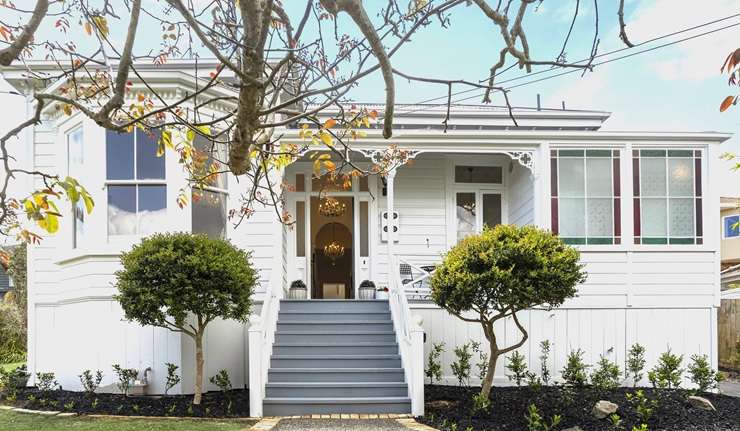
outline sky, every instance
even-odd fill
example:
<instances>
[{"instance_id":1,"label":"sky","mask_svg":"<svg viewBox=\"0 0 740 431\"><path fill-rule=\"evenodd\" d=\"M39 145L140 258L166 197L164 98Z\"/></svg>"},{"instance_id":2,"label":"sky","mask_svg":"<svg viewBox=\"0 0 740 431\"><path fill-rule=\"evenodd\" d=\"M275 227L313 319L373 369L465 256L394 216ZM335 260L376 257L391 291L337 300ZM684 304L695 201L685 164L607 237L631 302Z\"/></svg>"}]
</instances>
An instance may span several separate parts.
<instances>
[{"instance_id":1,"label":"sky","mask_svg":"<svg viewBox=\"0 0 740 431\"><path fill-rule=\"evenodd\" d=\"M721 100L727 95L740 93L740 87L727 87L727 76L720 74L720 66L729 52L740 47L740 25L709 35L600 66L582 76L580 72L511 89L510 98L515 106L535 106L538 93L545 108L560 108L563 101L568 109L591 109L611 112L613 116L603 125L603 130L644 131L719 131L740 135L740 105L722 114L718 109ZM477 81L486 78L491 65L496 61L501 44L499 31L475 6L459 7L451 14L449 27L443 30L437 22L423 29L391 59L395 68L410 74L441 78L459 78ZM740 13L740 0L627 0L625 17L630 40L636 44L658 36L717 19ZM546 0L528 13L524 22L533 58L551 60L559 52L572 18L575 1ZM593 37L594 23L593 1L581 0L579 17L566 52L568 60L573 61L588 57ZM599 54L625 47L618 37L617 2L600 0ZM436 85L412 83L397 78L397 102L414 103L445 95L446 88ZM0 118L0 131L9 129L22 120L25 113L23 98L0 93L3 114ZM364 80L350 95L358 102L382 102L384 98L383 80L377 74ZM722 196L740 196L740 172L731 172L730 163L722 162ZM740 22L739 16L714 25L603 58L609 59L680 38ZM521 78L507 85L523 83L536 78L522 77L525 73L515 68L500 76L500 80ZM284 1L290 15L298 19L305 2ZM740 152L740 137L734 137L722 146L723 151ZM477 97L460 103L481 103L481 98ZM338 25L347 25L347 17L340 17ZM9 89L7 83L0 81L0 91ZM464 94L458 97L474 96L478 91ZM160 0L145 0L156 5ZM504 103L499 97L493 104Z\"/></svg>"}]
</instances>

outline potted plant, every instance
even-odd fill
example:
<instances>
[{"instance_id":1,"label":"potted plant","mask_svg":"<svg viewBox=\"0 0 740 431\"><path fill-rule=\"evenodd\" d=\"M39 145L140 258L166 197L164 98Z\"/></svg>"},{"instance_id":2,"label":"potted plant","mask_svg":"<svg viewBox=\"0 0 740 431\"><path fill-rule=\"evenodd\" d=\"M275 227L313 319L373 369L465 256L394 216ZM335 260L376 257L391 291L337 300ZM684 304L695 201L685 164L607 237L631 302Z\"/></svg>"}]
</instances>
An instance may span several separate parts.
<instances>
[{"instance_id":1,"label":"potted plant","mask_svg":"<svg viewBox=\"0 0 740 431\"><path fill-rule=\"evenodd\" d=\"M305 283L301 280L295 280L291 283L288 294L289 299L307 299L307 287Z\"/></svg>"},{"instance_id":2,"label":"potted plant","mask_svg":"<svg viewBox=\"0 0 740 431\"><path fill-rule=\"evenodd\" d=\"M382 286L378 288L377 287L376 296L375 294L376 299L388 299L389 297L389 290L387 286Z\"/></svg>"},{"instance_id":3,"label":"potted plant","mask_svg":"<svg viewBox=\"0 0 740 431\"><path fill-rule=\"evenodd\" d=\"M359 299L375 299L375 293L376 287L373 281L368 280L364 280L360 283L359 290Z\"/></svg>"}]
</instances>

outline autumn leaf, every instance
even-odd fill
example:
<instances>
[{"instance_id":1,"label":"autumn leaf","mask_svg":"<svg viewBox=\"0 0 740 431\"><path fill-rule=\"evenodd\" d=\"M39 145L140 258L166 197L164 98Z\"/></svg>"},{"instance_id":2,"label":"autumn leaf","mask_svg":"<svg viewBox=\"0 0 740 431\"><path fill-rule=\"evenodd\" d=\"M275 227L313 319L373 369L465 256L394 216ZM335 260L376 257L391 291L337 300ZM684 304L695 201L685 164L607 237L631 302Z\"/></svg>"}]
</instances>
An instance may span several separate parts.
<instances>
[{"instance_id":1,"label":"autumn leaf","mask_svg":"<svg viewBox=\"0 0 740 431\"><path fill-rule=\"evenodd\" d=\"M736 97L737 96L727 96L722 102L719 109L721 113L722 112L726 111L730 106L734 104Z\"/></svg>"},{"instance_id":2,"label":"autumn leaf","mask_svg":"<svg viewBox=\"0 0 740 431\"><path fill-rule=\"evenodd\" d=\"M330 134L326 132L321 132L320 134L320 138L323 143L328 146L332 146L333 144L333 142L332 138Z\"/></svg>"},{"instance_id":3,"label":"autumn leaf","mask_svg":"<svg viewBox=\"0 0 740 431\"><path fill-rule=\"evenodd\" d=\"M92 24L89 22L85 22L84 27L85 32L89 35L92 35Z\"/></svg>"},{"instance_id":4,"label":"autumn leaf","mask_svg":"<svg viewBox=\"0 0 740 431\"><path fill-rule=\"evenodd\" d=\"M92 18L102 36L107 38L109 31L107 20L104 16L95 16Z\"/></svg>"},{"instance_id":5,"label":"autumn leaf","mask_svg":"<svg viewBox=\"0 0 740 431\"><path fill-rule=\"evenodd\" d=\"M323 126L325 129L329 129L336 125L337 123L338 122L334 119L333 119L329 118L331 119L326 120Z\"/></svg>"}]
</instances>

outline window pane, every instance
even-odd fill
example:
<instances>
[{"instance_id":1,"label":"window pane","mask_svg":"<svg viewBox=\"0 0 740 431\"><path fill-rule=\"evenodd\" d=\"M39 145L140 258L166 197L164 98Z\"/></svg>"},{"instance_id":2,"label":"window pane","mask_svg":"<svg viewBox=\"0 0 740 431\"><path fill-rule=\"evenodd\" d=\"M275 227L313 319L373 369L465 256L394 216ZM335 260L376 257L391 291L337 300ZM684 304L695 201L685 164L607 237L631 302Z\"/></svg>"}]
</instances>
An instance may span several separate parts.
<instances>
[{"instance_id":1,"label":"window pane","mask_svg":"<svg viewBox=\"0 0 740 431\"><path fill-rule=\"evenodd\" d=\"M160 231L167 224L166 215L166 186L162 185L140 185L138 189L139 234L146 235Z\"/></svg>"},{"instance_id":2,"label":"window pane","mask_svg":"<svg viewBox=\"0 0 740 431\"><path fill-rule=\"evenodd\" d=\"M586 158L586 171L587 169L586 183L588 196L601 197L609 197L613 194L612 171L612 158Z\"/></svg>"},{"instance_id":3,"label":"window pane","mask_svg":"<svg viewBox=\"0 0 740 431\"><path fill-rule=\"evenodd\" d=\"M359 217L360 239L360 256L366 257L369 256L369 242L368 225L369 221L368 217L369 211L369 203L366 201L359 201L360 212Z\"/></svg>"},{"instance_id":4,"label":"window pane","mask_svg":"<svg viewBox=\"0 0 740 431\"><path fill-rule=\"evenodd\" d=\"M666 200L661 198L660 199L652 198L643 198L641 201L642 213L641 217L642 223L642 236L647 237L667 237L666 205Z\"/></svg>"},{"instance_id":5,"label":"window pane","mask_svg":"<svg viewBox=\"0 0 740 431\"><path fill-rule=\"evenodd\" d=\"M136 233L137 220L136 219L136 186L108 186L108 231L109 235L128 235Z\"/></svg>"},{"instance_id":6,"label":"window pane","mask_svg":"<svg viewBox=\"0 0 740 431\"><path fill-rule=\"evenodd\" d=\"M165 160L164 156L160 157L156 156L157 148L157 142L159 138L159 133L147 133L137 128L136 133L136 153L137 179L165 179Z\"/></svg>"},{"instance_id":7,"label":"window pane","mask_svg":"<svg viewBox=\"0 0 740 431\"><path fill-rule=\"evenodd\" d=\"M296 256L301 257L305 257L305 234L306 230L305 209L305 201L297 201L296 204Z\"/></svg>"},{"instance_id":8,"label":"window pane","mask_svg":"<svg viewBox=\"0 0 740 431\"><path fill-rule=\"evenodd\" d=\"M83 133L82 126L69 133L67 138L68 142L68 174L74 176L79 175L79 170L82 168L84 160L83 151Z\"/></svg>"},{"instance_id":9,"label":"window pane","mask_svg":"<svg viewBox=\"0 0 740 431\"><path fill-rule=\"evenodd\" d=\"M84 234L85 210L85 206L83 201L81 198L73 208L74 215L73 222L74 226L73 247L74 249L80 245L82 237Z\"/></svg>"},{"instance_id":10,"label":"window pane","mask_svg":"<svg viewBox=\"0 0 740 431\"><path fill-rule=\"evenodd\" d=\"M740 228L736 225L740 219L740 217L736 216L729 216L724 218L724 225L725 237L729 238L736 237L740 235Z\"/></svg>"},{"instance_id":11,"label":"window pane","mask_svg":"<svg viewBox=\"0 0 740 431\"><path fill-rule=\"evenodd\" d=\"M580 158L561 158L559 161L559 170L558 174L559 182L559 192L560 196L565 196L580 197L584 196L584 159Z\"/></svg>"},{"instance_id":12,"label":"window pane","mask_svg":"<svg viewBox=\"0 0 740 431\"><path fill-rule=\"evenodd\" d=\"M326 174L318 178L312 176L312 191L321 191L325 192L330 191L352 191L352 182L350 178L345 181L344 175L338 175L334 178L327 174Z\"/></svg>"},{"instance_id":13,"label":"window pane","mask_svg":"<svg viewBox=\"0 0 740 431\"><path fill-rule=\"evenodd\" d=\"M503 172L501 166L455 166L455 182L460 183L475 183L498 184L502 183Z\"/></svg>"},{"instance_id":14,"label":"window pane","mask_svg":"<svg viewBox=\"0 0 740 431\"><path fill-rule=\"evenodd\" d=\"M484 226L493 227L501 223L502 216L501 215L502 210L501 207L501 194L483 194L482 198L483 212L483 222Z\"/></svg>"},{"instance_id":15,"label":"window pane","mask_svg":"<svg viewBox=\"0 0 740 431\"><path fill-rule=\"evenodd\" d=\"M369 177L367 176L363 176L359 178L359 191L364 192L368 192L369 190Z\"/></svg>"},{"instance_id":16,"label":"window pane","mask_svg":"<svg viewBox=\"0 0 740 431\"><path fill-rule=\"evenodd\" d=\"M458 241L471 234L475 233L476 229L476 209L475 207L476 197L475 193L456 193L456 209L457 231L457 239Z\"/></svg>"},{"instance_id":17,"label":"window pane","mask_svg":"<svg viewBox=\"0 0 740 431\"><path fill-rule=\"evenodd\" d=\"M223 193L214 192L206 190L194 190L192 202L192 233L203 233L213 238L224 238L226 231L226 195Z\"/></svg>"},{"instance_id":18,"label":"window pane","mask_svg":"<svg viewBox=\"0 0 740 431\"><path fill-rule=\"evenodd\" d=\"M210 140L200 135L195 135L194 144L199 156L206 158L203 166L202 175L204 176L209 173L211 169L219 173L210 178L208 185L226 190L227 184L227 180L226 169L224 164L227 159L226 145L222 143L218 143Z\"/></svg>"},{"instance_id":19,"label":"window pane","mask_svg":"<svg viewBox=\"0 0 740 431\"><path fill-rule=\"evenodd\" d=\"M295 177L295 191L300 192L304 192L305 190L305 174L296 174Z\"/></svg>"},{"instance_id":20,"label":"window pane","mask_svg":"<svg viewBox=\"0 0 740 431\"><path fill-rule=\"evenodd\" d=\"M134 179L134 149L133 134L129 133L119 134L108 129L106 132L106 157L107 179L112 180Z\"/></svg>"},{"instance_id":21,"label":"window pane","mask_svg":"<svg viewBox=\"0 0 740 431\"><path fill-rule=\"evenodd\" d=\"M670 178L669 186L670 196L678 196L689 197L694 195L694 178L692 166L693 159L685 158L681 159L672 159L668 159L668 166Z\"/></svg>"},{"instance_id":22,"label":"window pane","mask_svg":"<svg viewBox=\"0 0 740 431\"><path fill-rule=\"evenodd\" d=\"M585 236L585 200L581 198L561 198L559 201L559 235L563 237L581 237Z\"/></svg>"},{"instance_id":23,"label":"window pane","mask_svg":"<svg viewBox=\"0 0 740 431\"><path fill-rule=\"evenodd\" d=\"M670 198L670 237L694 237L694 199L690 198Z\"/></svg>"},{"instance_id":24,"label":"window pane","mask_svg":"<svg viewBox=\"0 0 740 431\"><path fill-rule=\"evenodd\" d=\"M587 201L587 237L609 237L613 236L613 221L612 198L589 198Z\"/></svg>"},{"instance_id":25,"label":"window pane","mask_svg":"<svg viewBox=\"0 0 740 431\"><path fill-rule=\"evenodd\" d=\"M641 196L666 196L666 174L665 159L661 158L640 158L640 174Z\"/></svg>"}]
</instances>

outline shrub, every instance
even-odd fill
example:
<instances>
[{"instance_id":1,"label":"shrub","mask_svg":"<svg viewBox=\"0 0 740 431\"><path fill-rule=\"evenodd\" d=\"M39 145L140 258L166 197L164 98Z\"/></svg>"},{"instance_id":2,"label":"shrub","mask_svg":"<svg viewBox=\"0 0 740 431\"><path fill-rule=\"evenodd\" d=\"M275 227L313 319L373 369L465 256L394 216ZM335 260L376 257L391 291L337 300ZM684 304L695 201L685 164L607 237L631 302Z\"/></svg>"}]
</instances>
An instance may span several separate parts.
<instances>
[{"instance_id":1,"label":"shrub","mask_svg":"<svg viewBox=\"0 0 740 431\"><path fill-rule=\"evenodd\" d=\"M525 357L517 351L514 351L505 367L509 370L511 374L506 375L510 381L515 381L517 386L521 386L522 381L527 377L527 366L525 362Z\"/></svg>"},{"instance_id":2,"label":"shrub","mask_svg":"<svg viewBox=\"0 0 740 431\"><path fill-rule=\"evenodd\" d=\"M556 429L563 418L559 415L554 415L549 423L540 414L535 404L530 404L528 407L528 411L524 418L527 420L527 429L530 431L551 431Z\"/></svg>"},{"instance_id":3,"label":"shrub","mask_svg":"<svg viewBox=\"0 0 740 431\"><path fill-rule=\"evenodd\" d=\"M451 365L453 375L457 378L460 386L469 386L471 366L470 360L472 357L470 350L470 344L467 343L455 348L454 352L457 359Z\"/></svg>"},{"instance_id":4,"label":"shrub","mask_svg":"<svg viewBox=\"0 0 740 431\"><path fill-rule=\"evenodd\" d=\"M12 370L6 370L0 366L0 390L6 390L9 392L14 392L26 386L30 375L27 371L26 366L23 365Z\"/></svg>"},{"instance_id":5,"label":"shrub","mask_svg":"<svg viewBox=\"0 0 740 431\"><path fill-rule=\"evenodd\" d=\"M116 376L118 380L116 386L122 394L128 396L131 388L133 387L138 376L138 371L135 369L126 369L121 367L117 364L114 364L112 367Z\"/></svg>"},{"instance_id":6,"label":"shrub","mask_svg":"<svg viewBox=\"0 0 740 431\"><path fill-rule=\"evenodd\" d=\"M55 374L52 372L36 372L36 386L39 391L44 392L49 392L58 388L59 386L55 378Z\"/></svg>"},{"instance_id":7,"label":"shrub","mask_svg":"<svg viewBox=\"0 0 740 431\"><path fill-rule=\"evenodd\" d=\"M615 363L610 361L602 355L591 375L591 385L598 389L605 390L613 389L619 386L621 373L619 366Z\"/></svg>"},{"instance_id":8,"label":"shrub","mask_svg":"<svg viewBox=\"0 0 740 431\"><path fill-rule=\"evenodd\" d=\"M529 334L518 319L518 312L537 306L556 307L576 294L578 284L586 280L577 250L565 244L551 232L531 226L498 225L493 228L486 228L481 234L468 236L462 240L447 253L442 263L434 273L431 280L433 301L463 321L480 323L489 341L489 366L480 391L486 396L490 394L496 363L499 357L524 345ZM494 322L506 316L511 316L522 337L519 341L509 346L499 346L492 334ZM476 311L470 315L463 315L470 311Z\"/></svg>"},{"instance_id":9,"label":"shrub","mask_svg":"<svg viewBox=\"0 0 740 431\"><path fill-rule=\"evenodd\" d=\"M0 299L0 363L7 363L20 362L26 359L26 334L24 318L24 314L18 306L12 300L5 302Z\"/></svg>"},{"instance_id":10,"label":"shrub","mask_svg":"<svg viewBox=\"0 0 740 431\"><path fill-rule=\"evenodd\" d=\"M478 354L478 361L476 362L477 374L477 378L482 381L486 376L489 364L488 358L488 354L481 349L481 342L471 342L471 348L474 353Z\"/></svg>"},{"instance_id":11,"label":"shrub","mask_svg":"<svg viewBox=\"0 0 740 431\"><path fill-rule=\"evenodd\" d=\"M428 357L427 366L425 372L426 377L430 379L430 384L432 384L436 381L439 382L442 377L442 366L440 361L440 357L444 350L444 342L439 343L435 343L433 344Z\"/></svg>"},{"instance_id":12,"label":"shrub","mask_svg":"<svg viewBox=\"0 0 740 431\"><path fill-rule=\"evenodd\" d=\"M625 378L631 378L633 382L633 387L636 387L643 377L643 371L646 363L644 355L645 353L645 348L637 342L630 347L628 352L626 369L625 370Z\"/></svg>"},{"instance_id":13,"label":"shrub","mask_svg":"<svg viewBox=\"0 0 740 431\"><path fill-rule=\"evenodd\" d=\"M720 372L713 370L709 363L707 356L695 354L691 356L691 364L689 364L687 371L688 371L692 382L697 385L699 391L704 392L709 390L718 388L718 384L723 380L722 374Z\"/></svg>"},{"instance_id":14,"label":"shrub","mask_svg":"<svg viewBox=\"0 0 740 431\"><path fill-rule=\"evenodd\" d=\"M485 412L488 411L491 405L491 402L489 398L484 396L482 393L477 393L472 397L473 405L473 413Z\"/></svg>"},{"instance_id":15,"label":"shrub","mask_svg":"<svg viewBox=\"0 0 740 431\"><path fill-rule=\"evenodd\" d=\"M230 377L227 370L222 369L214 376L210 377L210 382L218 387L221 391L225 393L232 390L232 385L230 381Z\"/></svg>"},{"instance_id":16,"label":"shrub","mask_svg":"<svg viewBox=\"0 0 740 431\"><path fill-rule=\"evenodd\" d=\"M637 415L641 422L646 423L649 421L654 411L659 405L659 401L648 399L643 390L637 390L633 393L626 393L625 395L627 400L635 410Z\"/></svg>"},{"instance_id":17,"label":"shrub","mask_svg":"<svg viewBox=\"0 0 740 431\"><path fill-rule=\"evenodd\" d=\"M203 234L170 233L152 235L121 256L123 269L117 272L118 300L127 318L140 324L157 326L188 335L195 343L195 382L193 404L200 404L202 396L204 355L203 348L203 337L208 324L216 318L231 319L246 323L252 303L251 297L257 280L257 274L250 263L250 254L235 247L226 240L210 238Z\"/></svg>"},{"instance_id":18,"label":"shrub","mask_svg":"<svg viewBox=\"0 0 740 431\"><path fill-rule=\"evenodd\" d=\"M178 366L174 364L170 363L166 363L167 371L167 375L165 385L165 395L167 395L169 390L171 390L175 386L181 382L181 377L177 374Z\"/></svg>"},{"instance_id":19,"label":"shrub","mask_svg":"<svg viewBox=\"0 0 740 431\"><path fill-rule=\"evenodd\" d=\"M544 384L548 386L550 379L550 373L548 365L551 346L549 340L544 340L540 342L540 348L541 352L539 357L541 365L541 379Z\"/></svg>"},{"instance_id":20,"label":"shrub","mask_svg":"<svg viewBox=\"0 0 740 431\"><path fill-rule=\"evenodd\" d=\"M88 369L83 371L81 375L78 376L84 391L85 392L90 395L92 395L95 393L103 379L103 372L98 369L93 377L92 371Z\"/></svg>"},{"instance_id":21,"label":"shrub","mask_svg":"<svg viewBox=\"0 0 740 431\"><path fill-rule=\"evenodd\" d=\"M648 379L655 388L664 389L674 389L680 387L682 375L684 370L681 366L683 359L683 355L678 356L671 353L670 348L668 351L661 354L655 367L648 372Z\"/></svg>"},{"instance_id":22,"label":"shrub","mask_svg":"<svg viewBox=\"0 0 740 431\"><path fill-rule=\"evenodd\" d=\"M582 359L584 352L580 349L568 353L566 365L561 372L562 377L566 384L576 387L583 387L587 382L587 370L588 366L584 363Z\"/></svg>"}]
</instances>

